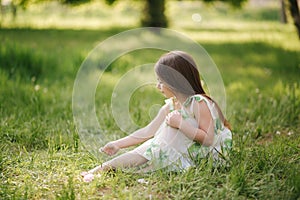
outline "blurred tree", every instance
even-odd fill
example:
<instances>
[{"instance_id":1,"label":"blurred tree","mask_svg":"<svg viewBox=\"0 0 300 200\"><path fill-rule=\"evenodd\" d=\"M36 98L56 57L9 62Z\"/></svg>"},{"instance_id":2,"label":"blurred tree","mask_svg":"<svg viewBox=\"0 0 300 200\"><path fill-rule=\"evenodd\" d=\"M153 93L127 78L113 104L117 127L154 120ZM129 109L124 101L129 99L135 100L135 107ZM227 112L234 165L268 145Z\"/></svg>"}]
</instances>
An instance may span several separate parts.
<instances>
[{"instance_id":1,"label":"blurred tree","mask_svg":"<svg viewBox=\"0 0 300 200\"><path fill-rule=\"evenodd\" d=\"M289 0L289 4L290 12L294 22L294 24L296 27L299 39L300 39L300 17L299 10L298 1L296 0Z\"/></svg>"},{"instance_id":2,"label":"blurred tree","mask_svg":"<svg viewBox=\"0 0 300 200\"><path fill-rule=\"evenodd\" d=\"M141 19L141 24L142 26L161 27L166 27L168 26L168 22L167 18L165 14L165 0L144 0L145 4L144 6L143 15ZM241 7L243 3L247 1L248 0L201 0L207 3L218 1L227 2L236 7ZM119 0L104 0L110 5Z\"/></svg>"},{"instance_id":3,"label":"blurred tree","mask_svg":"<svg viewBox=\"0 0 300 200\"><path fill-rule=\"evenodd\" d=\"M286 0L280 0L281 8L280 12L281 18L281 22L285 24L287 23L287 19L286 8Z\"/></svg>"},{"instance_id":4,"label":"blurred tree","mask_svg":"<svg viewBox=\"0 0 300 200\"><path fill-rule=\"evenodd\" d=\"M142 26L159 27L166 27L168 26L168 22L167 18L165 14L165 0L146 0L145 6L143 11L144 15L142 16L141 21Z\"/></svg>"},{"instance_id":5,"label":"blurred tree","mask_svg":"<svg viewBox=\"0 0 300 200\"><path fill-rule=\"evenodd\" d=\"M167 18L165 14L165 0L144 0L145 3L143 11L143 15L141 18L141 26L163 27L168 27L168 22ZM299 38L300 40L300 16L299 11L298 0L289 0L289 9L298 33ZM226 2L236 7L241 7L243 3L248 0L198 0L208 3L219 1ZM40 1L45 1L43 0L6 0L11 1L13 5L22 6L24 9L28 4ZM65 4L69 4L74 5L94 1L92 0L56 0ZM107 4L111 5L118 0L104 0ZM284 0L281 0L282 6L283 10L285 5ZM282 14L285 15L285 12ZM16 9L15 12L16 15ZM285 17L287 16L282 16Z\"/></svg>"},{"instance_id":6,"label":"blurred tree","mask_svg":"<svg viewBox=\"0 0 300 200\"><path fill-rule=\"evenodd\" d=\"M13 15L12 16L14 20L17 14L17 7L14 3L13 1L9 0L0 0L0 5L1 21L4 17L5 13L9 12Z\"/></svg>"},{"instance_id":7,"label":"blurred tree","mask_svg":"<svg viewBox=\"0 0 300 200\"><path fill-rule=\"evenodd\" d=\"M166 27L168 26L168 22L167 18L165 14L165 0L144 0L145 4L144 3L143 14L140 20L142 26L161 27ZM119 0L105 0L107 4L111 5L117 1Z\"/></svg>"},{"instance_id":8,"label":"blurred tree","mask_svg":"<svg viewBox=\"0 0 300 200\"><path fill-rule=\"evenodd\" d=\"M74 5L79 4L91 2L93 0L57 0L60 2L66 4Z\"/></svg>"},{"instance_id":9,"label":"blurred tree","mask_svg":"<svg viewBox=\"0 0 300 200\"><path fill-rule=\"evenodd\" d=\"M161 27L167 27L168 25L168 20L165 14L165 0L144 0L144 5L143 14L140 20L142 26ZM201 0L207 3L218 1L227 2L236 7L241 7L242 4L248 0ZM56 0L58 1L65 4L75 5L90 2L93 0ZM16 5L20 5L24 8L29 4L34 2L43 1L45 0L12 0ZM114 3L119 0L105 0L106 3L110 5L114 4Z\"/></svg>"},{"instance_id":10,"label":"blurred tree","mask_svg":"<svg viewBox=\"0 0 300 200\"><path fill-rule=\"evenodd\" d=\"M230 3L232 5L236 7L241 7L244 2L249 1L247 0L201 0L208 3L213 2L219 1L224 2Z\"/></svg>"}]
</instances>

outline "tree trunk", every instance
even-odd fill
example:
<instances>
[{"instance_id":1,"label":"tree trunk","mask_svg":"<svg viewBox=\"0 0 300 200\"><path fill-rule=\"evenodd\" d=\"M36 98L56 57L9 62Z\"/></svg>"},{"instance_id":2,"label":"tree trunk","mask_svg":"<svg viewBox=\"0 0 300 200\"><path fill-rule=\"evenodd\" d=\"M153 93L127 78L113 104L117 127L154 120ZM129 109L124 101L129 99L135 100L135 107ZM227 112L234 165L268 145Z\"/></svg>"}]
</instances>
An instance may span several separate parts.
<instances>
[{"instance_id":1,"label":"tree trunk","mask_svg":"<svg viewBox=\"0 0 300 200\"><path fill-rule=\"evenodd\" d=\"M300 16L299 12L298 1L296 0L289 0L290 6L290 10L294 23L294 24L296 27L299 39L300 39Z\"/></svg>"},{"instance_id":2,"label":"tree trunk","mask_svg":"<svg viewBox=\"0 0 300 200\"><path fill-rule=\"evenodd\" d=\"M281 16L281 22L285 24L287 23L286 7L285 1L286 0L282 0L280 1L281 5L281 14L280 12Z\"/></svg>"},{"instance_id":3,"label":"tree trunk","mask_svg":"<svg viewBox=\"0 0 300 200\"><path fill-rule=\"evenodd\" d=\"M153 27L167 27L168 24L167 19L164 12L165 12L165 0L147 0L145 1L144 16L142 16L141 22L142 26Z\"/></svg>"}]
</instances>

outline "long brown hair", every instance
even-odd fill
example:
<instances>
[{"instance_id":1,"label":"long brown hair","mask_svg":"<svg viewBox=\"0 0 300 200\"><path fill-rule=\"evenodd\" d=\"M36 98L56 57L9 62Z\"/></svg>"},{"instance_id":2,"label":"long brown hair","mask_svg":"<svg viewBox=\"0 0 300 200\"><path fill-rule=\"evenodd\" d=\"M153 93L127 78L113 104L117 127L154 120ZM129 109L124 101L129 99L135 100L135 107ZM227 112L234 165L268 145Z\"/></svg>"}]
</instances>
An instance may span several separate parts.
<instances>
[{"instance_id":1,"label":"long brown hair","mask_svg":"<svg viewBox=\"0 0 300 200\"><path fill-rule=\"evenodd\" d=\"M155 71L159 78L164 82L174 91L190 96L197 94L201 94L209 99L214 102L217 108L219 115L225 126L231 129L229 122L225 118L220 108L216 102L210 97L206 93L203 88L201 83L200 76L197 66L194 60L191 56L186 53L182 51L172 51L165 54L159 59L155 65Z\"/></svg>"}]
</instances>

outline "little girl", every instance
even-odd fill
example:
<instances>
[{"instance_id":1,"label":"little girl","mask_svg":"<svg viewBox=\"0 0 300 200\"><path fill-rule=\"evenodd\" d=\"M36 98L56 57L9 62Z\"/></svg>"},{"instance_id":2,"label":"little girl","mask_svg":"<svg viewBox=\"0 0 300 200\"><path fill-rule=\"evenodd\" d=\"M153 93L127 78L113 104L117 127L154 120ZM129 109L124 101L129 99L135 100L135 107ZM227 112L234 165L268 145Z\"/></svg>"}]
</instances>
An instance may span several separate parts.
<instances>
[{"instance_id":1,"label":"little girl","mask_svg":"<svg viewBox=\"0 0 300 200\"><path fill-rule=\"evenodd\" d=\"M115 141L110 142L99 150L109 155L114 155L120 149L143 143L131 151L118 156L87 172L83 172L84 181L88 182L92 180L94 172L119 168L123 169L128 168L136 168L140 172L148 172L163 168L172 171L181 171L196 165L196 160L211 156L215 162L224 157L231 148L232 136L229 125L215 101L210 98L205 92L201 84L199 72L195 63L191 56L184 52L180 51L172 51L162 56L155 65L155 72L158 78L158 82L157 87L160 91L167 99L157 115L146 127L140 129L125 137Z\"/></svg>"}]
</instances>

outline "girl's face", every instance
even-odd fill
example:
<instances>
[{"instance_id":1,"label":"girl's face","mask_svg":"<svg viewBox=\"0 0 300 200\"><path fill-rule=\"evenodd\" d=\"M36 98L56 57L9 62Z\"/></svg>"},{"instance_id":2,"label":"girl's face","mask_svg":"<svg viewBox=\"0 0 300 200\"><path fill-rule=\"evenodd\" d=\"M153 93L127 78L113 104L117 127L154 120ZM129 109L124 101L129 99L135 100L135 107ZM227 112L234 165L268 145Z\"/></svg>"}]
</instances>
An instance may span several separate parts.
<instances>
[{"instance_id":1,"label":"girl's face","mask_svg":"<svg viewBox=\"0 0 300 200\"><path fill-rule=\"evenodd\" d=\"M158 80L157 78L158 82L156 86L165 97L168 98L174 97L174 95L171 89L163 82L158 78Z\"/></svg>"}]
</instances>

